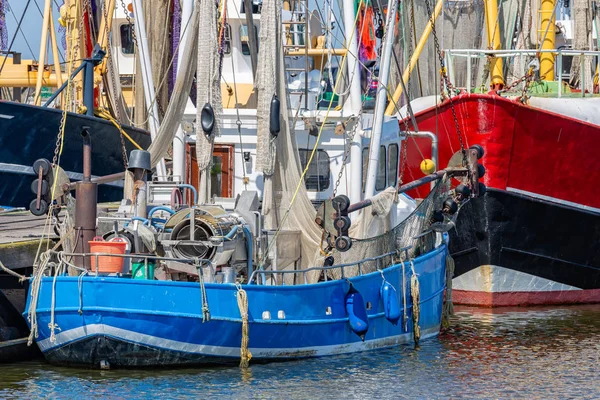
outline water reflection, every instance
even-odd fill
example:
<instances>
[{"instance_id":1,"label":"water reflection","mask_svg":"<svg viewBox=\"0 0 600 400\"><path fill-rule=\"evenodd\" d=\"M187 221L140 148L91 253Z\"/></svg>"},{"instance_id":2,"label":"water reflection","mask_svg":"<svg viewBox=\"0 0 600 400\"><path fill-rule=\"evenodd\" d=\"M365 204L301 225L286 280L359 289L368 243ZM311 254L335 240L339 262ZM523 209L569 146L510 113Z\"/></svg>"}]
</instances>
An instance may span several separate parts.
<instances>
[{"instance_id":1,"label":"water reflection","mask_svg":"<svg viewBox=\"0 0 600 400\"><path fill-rule=\"evenodd\" d=\"M169 398L192 397L281 398L521 398L575 397L600 398L599 368L600 356L600 305L546 309L508 309L488 310L457 307L450 329L436 339L424 341L418 349L408 346L359 354L261 365L256 363L244 372L236 367L224 367L197 369L98 371L52 367L40 361L0 366L0 398L147 398L159 396Z\"/></svg>"}]
</instances>

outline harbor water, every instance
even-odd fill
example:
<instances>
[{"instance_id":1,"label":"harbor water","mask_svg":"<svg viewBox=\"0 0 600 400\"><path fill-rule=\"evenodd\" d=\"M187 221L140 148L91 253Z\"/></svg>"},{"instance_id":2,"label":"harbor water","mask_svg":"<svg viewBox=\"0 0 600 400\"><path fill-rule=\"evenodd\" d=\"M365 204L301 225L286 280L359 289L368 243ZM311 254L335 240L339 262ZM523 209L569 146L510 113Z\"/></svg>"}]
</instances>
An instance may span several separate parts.
<instances>
[{"instance_id":1,"label":"harbor water","mask_svg":"<svg viewBox=\"0 0 600 400\"><path fill-rule=\"evenodd\" d=\"M0 398L123 398L264 398L305 399L451 398L600 398L600 305L546 308L482 309L457 307L450 329L437 338L424 341L417 347L411 345L351 355L268 364L253 364L246 371L234 366L190 369L150 370L114 370L106 371L74 369L50 366L42 361L0 365Z\"/></svg>"}]
</instances>

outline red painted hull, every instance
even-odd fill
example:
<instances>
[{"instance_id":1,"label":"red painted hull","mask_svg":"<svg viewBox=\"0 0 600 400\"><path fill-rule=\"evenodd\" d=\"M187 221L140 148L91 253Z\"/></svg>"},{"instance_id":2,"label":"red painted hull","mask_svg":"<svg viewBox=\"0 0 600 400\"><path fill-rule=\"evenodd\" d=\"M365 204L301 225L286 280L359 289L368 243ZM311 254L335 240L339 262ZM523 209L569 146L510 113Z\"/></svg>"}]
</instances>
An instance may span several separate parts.
<instances>
[{"instance_id":1,"label":"red painted hull","mask_svg":"<svg viewBox=\"0 0 600 400\"><path fill-rule=\"evenodd\" d=\"M544 291L530 292L526 291L518 292L493 292L453 290L453 303L461 305L484 307L532 306L548 305L583 304L600 303L600 289L591 289L587 290L553 291Z\"/></svg>"},{"instance_id":2,"label":"red painted hull","mask_svg":"<svg viewBox=\"0 0 600 400\"><path fill-rule=\"evenodd\" d=\"M597 277L600 266L596 252L575 240L578 231L570 229L570 223L588 227L598 220L597 210L582 210L582 206L600 209L600 191L597 184L600 180L598 157L600 150L600 127L565 116L531 107L493 94L463 94L452 99L465 146L482 145L486 153L481 162L487 168L483 181L487 187L500 190L486 195L487 202L480 198L458 216L457 229L451 233L451 249L456 261L456 272L458 276L482 265L497 265L549 279L556 276L561 277L556 281L588 290L560 291L495 292L455 290L453 296L455 303L483 307L600 303L600 282ZM419 112L415 115L419 130L438 133L439 168L444 168L453 154L461 149L450 104L447 100L440 105ZM421 159L431 157L431 141L423 137L407 140L408 163L403 181L407 182L424 176L419 167ZM414 197L425 197L429 187L423 186L408 193ZM591 227L587 235L592 244L597 240L600 229ZM520 199L518 193L540 201Z\"/></svg>"},{"instance_id":3,"label":"red painted hull","mask_svg":"<svg viewBox=\"0 0 600 400\"><path fill-rule=\"evenodd\" d=\"M596 183L600 180L600 170L597 159L600 148L600 127L564 116L534 108L493 94L463 94L452 99L466 146L481 144L487 152L481 163L486 167L486 174L483 180L486 186L504 190L511 188L591 207L600 208L600 194ZM437 133L439 142L439 167L444 168L453 154L460 150L460 146L449 101L440 105L417 113L416 118L419 130ZM408 161L405 182L420 178L423 174L418 167L423 157L431 157L431 141L423 138L408 139ZM424 197L427 190L424 186L408 194L418 197Z\"/></svg>"}]
</instances>

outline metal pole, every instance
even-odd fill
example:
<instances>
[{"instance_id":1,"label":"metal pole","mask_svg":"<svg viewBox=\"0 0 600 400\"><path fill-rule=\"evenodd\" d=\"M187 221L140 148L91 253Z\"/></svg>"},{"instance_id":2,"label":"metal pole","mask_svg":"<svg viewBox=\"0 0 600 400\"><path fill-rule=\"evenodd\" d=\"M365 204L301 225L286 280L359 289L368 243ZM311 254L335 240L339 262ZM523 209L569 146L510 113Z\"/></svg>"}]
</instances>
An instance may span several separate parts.
<instances>
[{"instance_id":1,"label":"metal pole","mask_svg":"<svg viewBox=\"0 0 600 400\"><path fill-rule=\"evenodd\" d=\"M96 234L97 198L97 183L91 182L91 135L88 129L84 128L82 132L83 142L83 165L84 180L76 184L75 230L76 232L76 242L75 253L89 253L89 241L92 241ZM89 269L89 257L75 257L75 264Z\"/></svg>"},{"instance_id":2,"label":"metal pole","mask_svg":"<svg viewBox=\"0 0 600 400\"><path fill-rule=\"evenodd\" d=\"M42 33L40 43L40 50L38 64L38 72L36 85L36 89L34 99L34 105L40 106L41 102L41 93L43 81L43 74L45 65L46 55L46 51L48 31L51 11L51 0L46 0L44 8L43 20L42 25Z\"/></svg>"},{"instance_id":3,"label":"metal pole","mask_svg":"<svg viewBox=\"0 0 600 400\"><path fill-rule=\"evenodd\" d=\"M176 134L173 140L173 180L178 176L180 182L185 182L185 134L180 124L178 125ZM182 28L178 53L178 60L180 60L177 66L177 70L181 71L181 60L183 60L184 52L187 46L191 32L191 28L189 26L189 22L191 19L194 8L194 0L184 0L182 4ZM190 102L189 97L188 98L188 102Z\"/></svg>"},{"instance_id":4,"label":"metal pole","mask_svg":"<svg viewBox=\"0 0 600 400\"><path fill-rule=\"evenodd\" d=\"M22 101L22 95L21 97L22 92L22 88L20 87L17 87L13 88L13 101L20 102ZM21 53L17 52L13 53L13 65L17 65L21 64ZM6 54L5 59L8 58Z\"/></svg>"},{"instance_id":5,"label":"metal pole","mask_svg":"<svg viewBox=\"0 0 600 400\"><path fill-rule=\"evenodd\" d=\"M138 42L138 49L140 53L140 61L146 106L151 107L148 113L148 122L152 140L155 139L159 129L158 112L158 106L156 101L156 97L153 78L151 68L151 64L142 3L142 0L133 0L135 22L134 27ZM165 180L166 174L166 166L163 158L156 166L156 174L160 180Z\"/></svg>"},{"instance_id":6,"label":"metal pole","mask_svg":"<svg viewBox=\"0 0 600 400\"><path fill-rule=\"evenodd\" d=\"M86 108L86 115L93 116L94 108L94 65L91 59L84 60L85 65L84 72L84 104Z\"/></svg>"},{"instance_id":7,"label":"metal pole","mask_svg":"<svg viewBox=\"0 0 600 400\"><path fill-rule=\"evenodd\" d=\"M488 41L488 47L494 50L498 50L501 46L499 21L498 14L498 0L484 0L486 28ZM502 59L494 56L490 63L490 86L492 90L499 90L504 86L503 67Z\"/></svg>"},{"instance_id":8,"label":"metal pole","mask_svg":"<svg viewBox=\"0 0 600 400\"><path fill-rule=\"evenodd\" d=\"M558 52L557 67L558 71L557 75L558 87L558 98L562 97L562 83L563 85L562 75L563 61L562 50L559 50Z\"/></svg>"},{"instance_id":9,"label":"metal pole","mask_svg":"<svg viewBox=\"0 0 600 400\"><path fill-rule=\"evenodd\" d=\"M375 192L375 188L377 168L379 161L379 149L384 116L384 111L387 100L387 89L390 66L390 59L392 51L394 35L394 26L397 9L394 6L394 0L388 0L388 14L386 24L385 36L386 36L381 59L379 80L374 115L369 152L368 171L364 196L368 198L373 196Z\"/></svg>"},{"instance_id":10,"label":"metal pole","mask_svg":"<svg viewBox=\"0 0 600 400\"><path fill-rule=\"evenodd\" d=\"M435 21L441 12L443 5L443 0L438 0L431 19L428 22L420 38L408 64L403 73L402 80L406 83L408 82L410 75L415 66L422 51L432 30L432 24L431 20ZM401 85L398 85L392 97L392 100L386 109L385 114L389 116L393 115L395 111L394 104L398 103L403 90Z\"/></svg>"},{"instance_id":11,"label":"metal pole","mask_svg":"<svg viewBox=\"0 0 600 400\"><path fill-rule=\"evenodd\" d=\"M540 30L538 32L538 38L540 42L541 50L555 49L555 6L556 0L541 0L539 15L541 22ZM540 78L543 80L549 81L553 80L554 74L554 55L550 52L542 52L540 55Z\"/></svg>"},{"instance_id":12,"label":"metal pole","mask_svg":"<svg viewBox=\"0 0 600 400\"><path fill-rule=\"evenodd\" d=\"M345 102L343 111L345 115L359 115L362 104L362 94L360 78L360 66L358 62L358 45L356 31L354 24L356 16L352 2L348 2L343 7L344 26L345 30L347 53L346 57L347 67L347 74L350 87L349 100ZM358 120L354 122L360 125L356 127L354 139L350 145L350 166L349 170L351 177L358 177L362 176L362 136L361 121ZM347 179L346 181L350 183L349 196L351 202L359 202L362 198L362 179Z\"/></svg>"}]
</instances>

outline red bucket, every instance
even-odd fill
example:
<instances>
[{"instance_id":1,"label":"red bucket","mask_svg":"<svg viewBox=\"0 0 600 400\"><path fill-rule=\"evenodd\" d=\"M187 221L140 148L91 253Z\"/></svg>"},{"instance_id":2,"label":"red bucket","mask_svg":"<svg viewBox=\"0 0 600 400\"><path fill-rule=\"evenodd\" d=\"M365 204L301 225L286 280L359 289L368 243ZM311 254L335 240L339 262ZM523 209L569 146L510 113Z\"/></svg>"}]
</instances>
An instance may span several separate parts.
<instances>
[{"instance_id":1,"label":"red bucket","mask_svg":"<svg viewBox=\"0 0 600 400\"><path fill-rule=\"evenodd\" d=\"M102 273L122 273L124 262L124 257L100 256L95 256L92 254L97 253L124 254L126 253L127 242L123 239L118 237L114 238L109 241L104 241L103 238L99 236L88 242L90 247L90 253L92 253L91 260L91 267L92 271L96 271L96 260L98 264L97 272Z\"/></svg>"}]
</instances>

